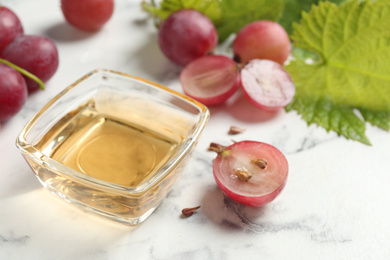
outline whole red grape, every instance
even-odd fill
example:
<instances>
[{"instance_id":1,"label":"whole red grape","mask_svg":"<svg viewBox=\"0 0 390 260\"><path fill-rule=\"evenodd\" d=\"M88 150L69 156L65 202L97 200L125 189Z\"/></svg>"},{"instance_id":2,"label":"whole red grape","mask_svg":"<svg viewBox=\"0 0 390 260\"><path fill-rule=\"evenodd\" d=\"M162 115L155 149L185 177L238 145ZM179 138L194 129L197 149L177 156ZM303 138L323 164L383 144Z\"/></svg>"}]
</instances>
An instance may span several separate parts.
<instances>
[{"instance_id":1,"label":"whole red grape","mask_svg":"<svg viewBox=\"0 0 390 260\"><path fill-rule=\"evenodd\" d=\"M183 66L196 59L209 53L213 52L218 42L218 36L215 28L210 19L198 11L187 9L182 9L171 14L163 23L159 29L158 41L161 49L165 56L175 63Z\"/></svg>"},{"instance_id":2,"label":"whole red grape","mask_svg":"<svg viewBox=\"0 0 390 260\"><path fill-rule=\"evenodd\" d=\"M2 58L9 61L33 74L34 75L44 82L48 81L53 76L57 69L59 64L59 59L57 47L53 41L46 37L31 35L24 35L17 38L4 49L1 55ZM33 80L24 76L30 93L38 89L38 84Z\"/></svg>"},{"instance_id":3,"label":"whole red grape","mask_svg":"<svg viewBox=\"0 0 390 260\"><path fill-rule=\"evenodd\" d=\"M63 14L68 23L79 29L86 31L93 31L98 30L109 20L113 13L114 9L114 0L61 0L61 6Z\"/></svg>"},{"instance_id":4,"label":"whole red grape","mask_svg":"<svg viewBox=\"0 0 390 260\"><path fill-rule=\"evenodd\" d=\"M276 22L264 20L260 20L249 24L242 28L237 35L233 43L233 51L237 62L244 64L254 59L266 59L271 60L283 65L290 53L291 49L291 45L289 37L284 28Z\"/></svg>"},{"instance_id":5,"label":"whole red grape","mask_svg":"<svg viewBox=\"0 0 390 260\"><path fill-rule=\"evenodd\" d=\"M28 93L26 84L24 79L21 74L14 69L4 64L0 63L0 122L8 120L20 110L24 104L27 98Z\"/></svg>"},{"instance_id":6,"label":"whole red grape","mask_svg":"<svg viewBox=\"0 0 390 260\"><path fill-rule=\"evenodd\" d=\"M0 53L2 52L5 47L17 37L21 35L23 35L24 31L21 22L17 16L13 11L6 7L0 5Z\"/></svg>"}]
</instances>

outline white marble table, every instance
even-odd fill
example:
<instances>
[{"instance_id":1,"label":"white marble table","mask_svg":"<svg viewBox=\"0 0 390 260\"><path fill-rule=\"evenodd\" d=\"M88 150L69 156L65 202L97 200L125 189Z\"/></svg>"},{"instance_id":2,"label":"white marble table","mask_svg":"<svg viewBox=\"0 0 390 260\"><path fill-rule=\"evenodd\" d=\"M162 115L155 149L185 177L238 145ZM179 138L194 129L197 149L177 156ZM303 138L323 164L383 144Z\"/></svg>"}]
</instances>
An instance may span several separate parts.
<instances>
[{"instance_id":1,"label":"white marble table","mask_svg":"<svg viewBox=\"0 0 390 260\"><path fill-rule=\"evenodd\" d=\"M178 79L180 68L169 62L160 52L156 40L156 30L151 21L140 9L140 1L117 0L114 16L100 32L93 34L80 32L65 24L61 13L59 0L1 0L2 4L11 8L20 16L27 34L37 34L49 36L57 43L60 54L60 65L56 74L47 84L47 90L31 95L21 112L3 125L0 134L0 259L197 259L390 259L390 134L367 125L367 133L373 145L368 146L341 138L314 126L308 127L295 112L264 113L247 104L239 95L227 105L211 109L211 117L191 160L177 183L154 214L137 228L131 228L92 216L57 199L43 189L15 146L15 138L26 123L48 100L79 77L96 68L108 68L143 77L181 91ZM233 137L237 141L247 139L263 141L277 146L286 156L290 165L290 175L285 189L275 201L260 209L243 207L225 198L217 187L212 175L212 161L214 154L206 150L211 141L229 145L233 136L226 134L231 125L237 125L248 129L243 133ZM202 205L201 209L190 218L181 218L181 208Z\"/></svg>"}]
</instances>

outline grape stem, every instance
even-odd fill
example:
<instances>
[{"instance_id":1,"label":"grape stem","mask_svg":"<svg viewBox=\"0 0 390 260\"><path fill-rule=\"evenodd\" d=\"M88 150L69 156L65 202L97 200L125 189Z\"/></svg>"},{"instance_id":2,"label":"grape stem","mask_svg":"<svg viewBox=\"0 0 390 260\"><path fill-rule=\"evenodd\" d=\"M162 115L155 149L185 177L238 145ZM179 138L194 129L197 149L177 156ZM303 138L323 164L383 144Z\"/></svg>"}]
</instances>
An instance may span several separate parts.
<instances>
[{"instance_id":1,"label":"grape stem","mask_svg":"<svg viewBox=\"0 0 390 260\"><path fill-rule=\"evenodd\" d=\"M0 58L0 63L6 64L25 76L33 80L38 83L40 89L43 90L45 89L45 86L43 82L37 77L29 72L14 64L6 60ZM1 4L0 6L1 8Z\"/></svg>"},{"instance_id":2,"label":"grape stem","mask_svg":"<svg viewBox=\"0 0 390 260\"><path fill-rule=\"evenodd\" d=\"M164 18L159 11L154 1L150 2L152 3L147 3L146 1L142 1L141 5L142 9L151 15L152 15L156 28L159 28L161 23L161 20L164 20Z\"/></svg>"},{"instance_id":3,"label":"grape stem","mask_svg":"<svg viewBox=\"0 0 390 260\"><path fill-rule=\"evenodd\" d=\"M225 152L226 146L221 145L216 143L211 143L209 147L209 150L212 151L213 151L219 154L223 152L224 150Z\"/></svg>"}]
</instances>

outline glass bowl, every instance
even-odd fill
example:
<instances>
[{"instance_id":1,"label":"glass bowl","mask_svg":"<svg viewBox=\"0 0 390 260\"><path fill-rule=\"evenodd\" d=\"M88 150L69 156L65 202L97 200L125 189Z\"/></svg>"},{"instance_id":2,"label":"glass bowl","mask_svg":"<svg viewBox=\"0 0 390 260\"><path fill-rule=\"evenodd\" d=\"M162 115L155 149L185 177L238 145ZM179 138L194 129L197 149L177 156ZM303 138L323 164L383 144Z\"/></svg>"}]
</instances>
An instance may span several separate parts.
<instances>
[{"instance_id":1,"label":"glass bowl","mask_svg":"<svg viewBox=\"0 0 390 260\"><path fill-rule=\"evenodd\" d=\"M209 117L209 111L205 106L186 96L158 84L122 73L100 69L92 72L78 80L55 97L38 112L25 127L17 138L16 145L44 187L62 199L105 217L127 225L136 225L142 222L154 211L176 180L190 153L196 145L199 137Z\"/></svg>"}]
</instances>

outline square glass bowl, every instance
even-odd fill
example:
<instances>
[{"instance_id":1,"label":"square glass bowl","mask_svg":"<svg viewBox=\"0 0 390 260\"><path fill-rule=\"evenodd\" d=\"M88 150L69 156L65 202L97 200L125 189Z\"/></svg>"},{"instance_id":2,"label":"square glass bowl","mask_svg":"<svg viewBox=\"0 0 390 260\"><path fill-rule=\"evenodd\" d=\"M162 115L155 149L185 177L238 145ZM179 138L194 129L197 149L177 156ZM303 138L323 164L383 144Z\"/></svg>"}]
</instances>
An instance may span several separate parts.
<instances>
[{"instance_id":1,"label":"square glass bowl","mask_svg":"<svg viewBox=\"0 0 390 260\"><path fill-rule=\"evenodd\" d=\"M44 187L62 199L105 217L127 225L137 225L146 219L156 208L174 183L180 172L181 167L185 165L185 160L196 145L199 137L209 117L209 111L205 106L181 94L149 81L122 73L100 69L90 73L78 80L55 97L38 112L25 127L17 138L16 145Z\"/></svg>"}]
</instances>

